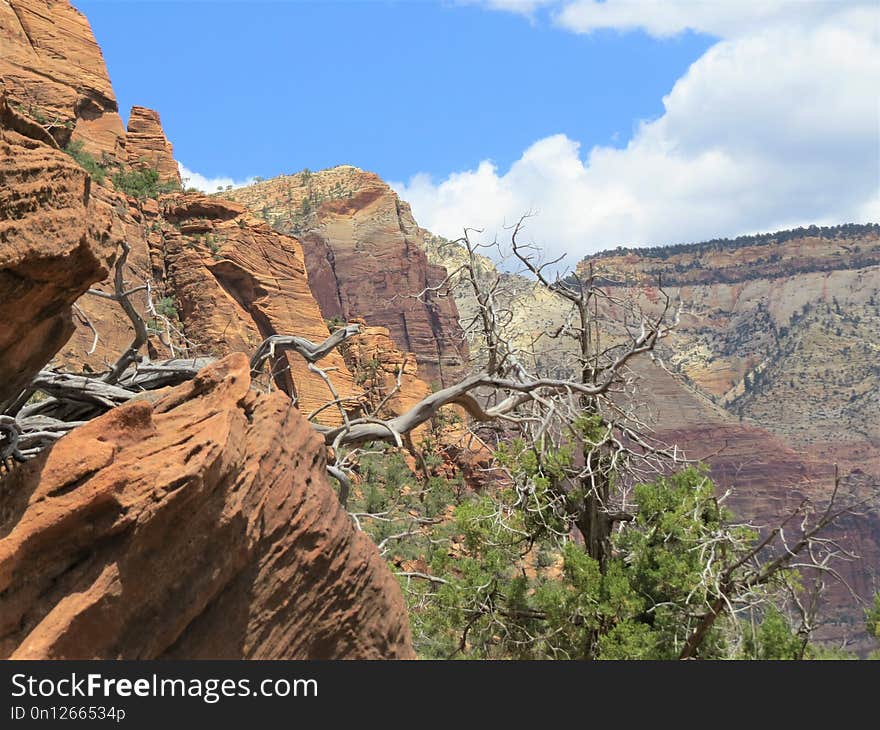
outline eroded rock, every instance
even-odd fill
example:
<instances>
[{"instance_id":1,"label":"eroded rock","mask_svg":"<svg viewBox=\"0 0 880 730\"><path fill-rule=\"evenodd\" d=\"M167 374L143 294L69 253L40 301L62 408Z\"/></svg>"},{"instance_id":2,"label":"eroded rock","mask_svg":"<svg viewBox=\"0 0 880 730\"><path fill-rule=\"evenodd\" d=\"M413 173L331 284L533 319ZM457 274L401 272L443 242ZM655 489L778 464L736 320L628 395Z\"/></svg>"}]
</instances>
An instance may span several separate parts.
<instances>
[{"instance_id":1,"label":"eroded rock","mask_svg":"<svg viewBox=\"0 0 880 730\"><path fill-rule=\"evenodd\" d=\"M173 147L166 137L158 113L154 110L135 105L131 110L127 126L126 147L129 165L136 168L145 166L157 170L160 183L175 183L179 186L181 182L178 166L173 156Z\"/></svg>"},{"instance_id":2,"label":"eroded rock","mask_svg":"<svg viewBox=\"0 0 880 730\"><path fill-rule=\"evenodd\" d=\"M247 357L236 353L203 370L194 380L171 390L154 404L131 402L70 433L47 452L0 480L0 656L16 658L412 658L406 612L400 589L371 541L354 528L325 478L324 444L282 392L260 395L251 390Z\"/></svg>"},{"instance_id":3,"label":"eroded rock","mask_svg":"<svg viewBox=\"0 0 880 730\"><path fill-rule=\"evenodd\" d=\"M71 306L90 285L106 277L115 254L118 234L110 206L93 197L90 177L68 156L54 147L33 128L33 124L9 107L0 86L0 268L0 407L15 398L31 378L67 341L74 329L71 317Z\"/></svg>"},{"instance_id":4,"label":"eroded rock","mask_svg":"<svg viewBox=\"0 0 880 730\"><path fill-rule=\"evenodd\" d=\"M5 82L11 103L23 113L49 131L62 147L72 140L81 140L84 150L99 159L105 154L114 160L124 162L125 133L102 55L85 16L68 3L51 0L4 0L0 5L0 76Z\"/></svg>"},{"instance_id":5,"label":"eroded rock","mask_svg":"<svg viewBox=\"0 0 880 730\"><path fill-rule=\"evenodd\" d=\"M425 254L425 232L415 222L408 204L400 200L391 188L377 176L349 165L313 173L283 176L222 194L247 205L278 230L295 233L302 242L313 292L326 319L362 317L370 326L386 327L398 347L415 355L423 379L442 386L456 382L467 371L468 353L453 299L428 290L446 279L446 269L430 264Z\"/></svg>"}]
</instances>

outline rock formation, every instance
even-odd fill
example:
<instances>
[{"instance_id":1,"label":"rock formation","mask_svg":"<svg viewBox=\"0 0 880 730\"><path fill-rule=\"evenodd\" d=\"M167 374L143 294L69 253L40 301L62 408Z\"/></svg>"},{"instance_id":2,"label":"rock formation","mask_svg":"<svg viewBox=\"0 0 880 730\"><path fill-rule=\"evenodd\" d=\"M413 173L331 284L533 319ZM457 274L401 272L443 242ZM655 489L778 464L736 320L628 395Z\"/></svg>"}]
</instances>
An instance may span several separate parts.
<instances>
[{"instance_id":1,"label":"rock formation","mask_svg":"<svg viewBox=\"0 0 880 730\"><path fill-rule=\"evenodd\" d=\"M330 333L310 289L301 245L296 239L274 231L235 203L192 193L164 196L161 201L131 199L117 217L132 248L125 277L133 286L151 283L150 303L145 292L132 294L133 303L144 319L151 323L151 336L147 353L153 360L181 356L221 356L234 352L253 353L263 339L273 334L296 335L322 342ZM76 303L83 317L76 316L77 330L56 359L68 368L103 371L131 341L134 329L116 302L86 295ZM299 410L307 414L335 399L324 380L295 352L284 353L273 370L274 383L295 397ZM321 363L330 370L333 383L347 410L359 408L363 390L356 385L341 355L334 351ZM338 408L323 410L321 420L328 424L342 421ZM111 282L106 281L94 288L112 292ZM156 316L166 317L168 327Z\"/></svg>"},{"instance_id":2,"label":"rock formation","mask_svg":"<svg viewBox=\"0 0 880 730\"><path fill-rule=\"evenodd\" d=\"M592 260L596 273L638 289L647 309L658 302L657 278L662 277L664 291L681 304L681 320L667 347L670 363L698 389L733 415L778 434L796 448L806 449L842 466L844 473L859 467L880 480L880 421L877 394L880 329L880 226L847 226L825 229L814 228L741 239L648 250L611 252Z\"/></svg>"},{"instance_id":3,"label":"rock formation","mask_svg":"<svg viewBox=\"0 0 880 730\"><path fill-rule=\"evenodd\" d=\"M72 140L81 140L86 151L100 159L105 152L112 160L123 162L125 133L103 58L86 18L68 3L49 0L1 0L0 5L0 76L6 84L10 105L49 131L62 147Z\"/></svg>"},{"instance_id":4,"label":"rock formation","mask_svg":"<svg viewBox=\"0 0 880 730\"><path fill-rule=\"evenodd\" d=\"M409 207L377 176L348 165L317 172L283 176L222 194L244 204L279 230L294 233L302 240L312 288L325 319L361 317L371 326L386 327L397 346L415 354L423 378L437 384L449 384L465 372L468 355L453 299L425 291L445 280L446 269L429 264L425 255L423 238L426 233L415 224Z\"/></svg>"},{"instance_id":5,"label":"rock formation","mask_svg":"<svg viewBox=\"0 0 880 730\"><path fill-rule=\"evenodd\" d=\"M173 149L162 128L159 115L156 111L135 105L131 110L128 122L126 138L126 147L128 163L131 167L147 167L157 170L160 183L175 183L179 186L181 182L178 166L173 156Z\"/></svg>"},{"instance_id":6,"label":"rock formation","mask_svg":"<svg viewBox=\"0 0 880 730\"><path fill-rule=\"evenodd\" d=\"M370 410L378 410L385 417L392 417L403 413L432 392L426 382L419 377L418 368L414 355L398 350L387 328L367 326L363 319L355 318L351 322L361 324L362 332L346 341L340 350L357 383L364 388Z\"/></svg>"},{"instance_id":7,"label":"rock formation","mask_svg":"<svg viewBox=\"0 0 880 730\"><path fill-rule=\"evenodd\" d=\"M50 136L41 128L9 107L0 85L0 226L0 299L3 303L0 325L0 406L16 397L34 374L62 347L73 331L70 307L89 286L107 276L121 231L112 216L112 208L94 196L90 178L69 156L58 150Z\"/></svg>"},{"instance_id":8,"label":"rock formation","mask_svg":"<svg viewBox=\"0 0 880 730\"><path fill-rule=\"evenodd\" d=\"M150 338L142 353L147 358L235 353L176 389L146 394L74 430L26 464L4 464L0 478L0 657L61 657L387 658L412 656L404 604L397 583L369 540L355 529L326 480L323 443L303 417L332 397L325 383L294 353L276 358L273 373L252 385L247 358L264 336L277 332L324 340L329 330L311 293L300 242L276 232L237 205L189 193L157 199L125 196L59 149L74 141L99 167L157 166L162 180L178 182L172 154L155 113L134 109L128 150L103 61L85 19L66 2L0 1L0 80L10 91L0 95L0 292L4 315L0 330L0 400L6 408L40 367L52 366L102 373L132 341L133 327L116 300L84 293L88 288L114 294L113 273L125 244L129 252L121 277L136 311L148 323ZM347 407L358 408L362 396L340 354L325 359ZM321 418L337 422L341 417L330 408Z\"/></svg>"},{"instance_id":9,"label":"rock formation","mask_svg":"<svg viewBox=\"0 0 880 730\"><path fill-rule=\"evenodd\" d=\"M298 335L320 343L330 334L311 291L301 244L295 239L272 230L267 224L246 216L243 206L195 194L185 194L162 199L161 248L153 247L154 259L161 259L165 289L174 304L189 350L198 354L221 355L231 352L253 353L262 340L272 335ZM335 398L323 379L309 370L306 362L296 353L285 353L273 370L276 385L295 396L298 408L306 415ZM332 383L349 410L356 407L361 394L339 352L332 352L320 365L332 369ZM341 414L334 408L323 411L326 422L340 422Z\"/></svg>"},{"instance_id":10,"label":"rock formation","mask_svg":"<svg viewBox=\"0 0 880 730\"><path fill-rule=\"evenodd\" d=\"M139 400L118 408L76 430L0 483L0 656L27 659L56 658L412 658L406 614L400 590L369 538L355 529L326 480L323 443L282 392L260 395L250 389L248 358L237 353L205 369L194 380L170 390L153 403Z\"/></svg>"}]
</instances>

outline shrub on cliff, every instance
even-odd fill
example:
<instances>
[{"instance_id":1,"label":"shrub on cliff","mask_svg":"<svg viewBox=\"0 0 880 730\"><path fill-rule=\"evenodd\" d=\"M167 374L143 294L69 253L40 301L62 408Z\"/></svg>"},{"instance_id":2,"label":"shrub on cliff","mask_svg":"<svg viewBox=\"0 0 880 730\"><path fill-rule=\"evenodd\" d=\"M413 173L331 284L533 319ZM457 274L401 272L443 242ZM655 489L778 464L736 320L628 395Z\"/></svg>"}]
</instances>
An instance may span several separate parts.
<instances>
[{"instance_id":1,"label":"shrub on cliff","mask_svg":"<svg viewBox=\"0 0 880 730\"><path fill-rule=\"evenodd\" d=\"M158 169L146 167L138 167L136 168L120 168L112 175L112 180L116 189L132 197L141 199L156 198L162 193L178 190L179 186L173 182L161 183Z\"/></svg>"},{"instance_id":2,"label":"shrub on cliff","mask_svg":"<svg viewBox=\"0 0 880 730\"><path fill-rule=\"evenodd\" d=\"M76 140L70 142L63 150L72 157L97 183L102 184L106 177L106 169L94 156L84 150L82 141Z\"/></svg>"}]
</instances>

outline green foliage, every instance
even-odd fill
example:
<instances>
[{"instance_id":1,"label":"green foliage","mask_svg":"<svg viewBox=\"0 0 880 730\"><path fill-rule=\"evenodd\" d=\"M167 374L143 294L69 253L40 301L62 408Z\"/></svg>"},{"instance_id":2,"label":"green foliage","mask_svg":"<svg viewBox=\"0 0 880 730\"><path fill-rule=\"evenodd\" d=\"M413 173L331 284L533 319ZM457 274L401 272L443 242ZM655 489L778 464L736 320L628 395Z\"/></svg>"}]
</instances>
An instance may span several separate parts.
<instances>
[{"instance_id":1,"label":"green foliage","mask_svg":"<svg viewBox=\"0 0 880 730\"><path fill-rule=\"evenodd\" d=\"M510 477L481 494L467 489L460 480L447 479L433 434L422 441L422 477L415 476L398 450L373 445L359 461L360 476L349 507L365 531L373 537L397 574L408 602L414 642L419 655L426 658L553 659L676 659L714 602L739 599L733 594L721 599L724 566L731 564L720 553L746 551L759 539L755 530L731 525L731 515L719 503L705 467L694 467L635 487L631 498L638 507L632 519L613 535L611 553L601 567L572 536L569 507L554 496L577 452L570 443L554 449L515 439L499 444L495 455ZM768 660L841 657L840 652L808 646L789 621L775 585L752 586L750 598L762 601L762 607L732 614L726 610L707 628L694 656L703 659L735 658ZM574 428L581 439L601 441L605 426L595 417L583 417ZM880 619L880 598L868 617L875 630ZM707 550L719 551L718 559L707 560Z\"/></svg>"},{"instance_id":2,"label":"green foliage","mask_svg":"<svg viewBox=\"0 0 880 730\"><path fill-rule=\"evenodd\" d=\"M811 645L806 652L806 658L813 660L826 661L855 660L859 660L858 656L842 648L829 646Z\"/></svg>"},{"instance_id":3,"label":"green foliage","mask_svg":"<svg viewBox=\"0 0 880 730\"><path fill-rule=\"evenodd\" d=\"M93 156L84 150L82 140L71 141L63 150L72 157L98 184L102 184L106 177L106 168Z\"/></svg>"},{"instance_id":4,"label":"green foliage","mask_svg":"<svg viewBox=\"0 0 880 730\"><path fill-rule=\"evenodd\" d=\"M873 604L866 611L866 627L868 634L876 640L880 646L880 592L875 594ZM869 659L876 660L880 660L880 647L869 653Z\"/></svg>"},{"instance_id":5,"label":"green foliage","mask_svg":"<svg viewBox=\"0 0 880 730\"><path fill-rule=\"evenodd\" d=\"M132 197L141 198L158 197L159 175L157 170L148 168L140 169L119 170L113 175L112 180L117 189Z\"/></svg>"},{"instance_id":6,"label":"green foliage","mask_svg":"<svg viewBox=\"0 0 880 730\"><path fill-rule=\"evenodd\" d=\"M379 372L380 368L380 362L374 357L359 365L358 371L355 376L355 382L359 385L363 385L370 381L374 380Z\"/></svg>"},{"instance_id":7,"label":"green foliage","mask_svg":"<svg viewBox=\"0 0 880 730\"><path fill-rule=\"evenodd\" d=\"M880 593L876 593L874 599L872 606L866 610L866 625L869 635L880 641Z\"/></svg>"},{"instance_id":8,"label":"green foliage","mask_svg":"<svg viewBox=\"0 0 880 730\"><path fill-rule=\"evenodd\" d=\"M726 525L727 513L716 504L713 485L703 469L693 468L635 488L640 509L632 523L614 538L614 555L604 570L556 524L537 521L535 508L545 500L541 487L570 456L563 453L539 462L535 450L515 441L500 448L502 462L532 474L528 496L513 486L499 486L492 495L457 490L444 478L432 477L422 492L398 455L369 458L360 465L364 483L358 511L387 515L404 510L414 521L436 519L432 524L423 523L417 538L394 541L386 557L402 573L401 581L409 602L414 639L419 655L428 658L674 659L715 594L698 546L723 529L737 531L737 540L754 540L755 534ZM701 644L698 658L797 658L803 647L782 613L770 608L751 637L742 642L732 640L747 630L728 617L717 621ZM399 524L378 520L363 526L378 542L403 531ZM439 579L435 582L414 577L406 562L419 561L420 571ZM444 505L456 504L450 516Z\"/></svg>"},{"instance_id":9,"label":"green foliage","mask_svg":"<svg viewBox=\"0 0 880 730\"><path fill-rule=\"evenodd\" d=\"M744 658L763 660L798 660L803 658L805 648L803 640L794 633L789 621L777 607L770 605L766 610L760 623L753 633L746 632L744 647Z\"/></svg>"},{"instance_id":10,"label":"green foliage","mask_svg":"<svg viewBox=\"0 0 880 730\"><path fill-rule=\"evenodd\" d=\"M178 319L178 312L176 308L174 298L166 296L159 300L155 307L157 313L169 319L174 320Z\"/></svg>"},{"instance_id":11,"label":"green foliage","mask_svg":"<svg viewBox=\"0 0 880 730\"><path fill-rule=\"evenodd\" d=\"M179 186L173 182L161 183L158 170L147 167L137 167L135 168L119 168L111 178L116 189L132 197L143 199L150 198L156 198L161 194L178 190Z\"/></svg>"}]
</instances>

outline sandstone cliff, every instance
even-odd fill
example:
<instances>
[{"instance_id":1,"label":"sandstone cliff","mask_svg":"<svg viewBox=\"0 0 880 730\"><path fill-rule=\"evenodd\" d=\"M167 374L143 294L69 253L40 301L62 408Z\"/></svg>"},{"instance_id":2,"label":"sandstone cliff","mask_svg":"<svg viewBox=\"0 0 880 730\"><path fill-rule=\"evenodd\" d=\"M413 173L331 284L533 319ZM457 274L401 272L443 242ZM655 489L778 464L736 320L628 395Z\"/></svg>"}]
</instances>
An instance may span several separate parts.
<instances>
[{"instance_id":1,"label":"sandstone cliff","mask_svg":"<svg viewBox=\"0 0 880 730\"><path fill-rule=\"evenodd\" d=\"M112 207L94 195L90 178L69 156L59 151L45 131L9 107L0 85L0 215L0 296L3 302L3 316L0 322L0 411L19 394L31 377L62 347L73 331L71 307L80 295L92 284L107 276L122 231L113 218Z\"/></svg>"},{"instance_id":2,"label":"sandstone cliff","mask_svg":"<svg viewBox=\"0 0 880 730\"><path fill-rule=\"evenodd\" d=\"M404 604L397 583L369 540L355 530L326 480L323 445L303 416L332 398L325 384L296 354L276 358L272 378L251 383L247 357L267 333L290 333L321 341L330 333L309 288L301 243L274 231L235 204L182 193L156 200L156 190L122 194L100 172L154 164L171 183L173 158L156 114L134 109L128 150L103 62L85 19L66 2L0 2L0 80L10 88L11 103L0 97L0 302L6 314L0 328L0 403L10 404L37 369L52 366L103 374L132 340L133 327L116 300L83 293L89 288L114 295L112 276L124 245L130 250L121 277L135 310L148 324L149 340L141 355L153 359L234 353L175 390L145 395L75 429L24 465L4 461L0 474L0 656L21 658L62 657L386 658L412 656ZM340 354L326 359L347 407L358 408L362 396ZM58 148L78 141L94 177Z\"/></svg>"},{"instance_id":3,"label":"sandstone cliff","mask_svg":"<svg viewBox=\"0 0 880 730\"><path fill-rule=\"evenodd\" d=\"M133 167L146 167L157 170L161 183L175 183L180 187L181 181L178 167L173 155L173 147L166 137L158 113L153 110L138 106L131 108L126 135L126 147L128 164Z\"/></svg>"},{"instance_id":4,"label":"sandstone cliff","mask_svg":"<svg viewBox=\"0 0 880 730\"><path fill-rule=\"evenodd\" d=\"M656 307L659 296L657 281L661 276L664 290L681 306L681 321L667 346L671 363L698 389L737 417L771 430L799 448L808 448L848 468L862 468L880 479L880 410L877 394L880 329L880 226L869 225L781 232L762 236L658 249L612 252L593 259L594 271L626 286L637 288L646 308Z\"/></svg>"},{"instance_id":5,"label":"sandstone cliff","mask_svg":"<svg viewBox=\"0 0 880 730\"><path fill-rule=\"evenodd\" d=\"M104 153L116 161L123 162L125 133L103 58L86 18L68 3L49 0L1 0L0 5L0 76L6 84L11 105L49 131L62 147L72 140L81 140L86 151L98 158Z\"/></svg>"},{"instance_id":6,"label":"sandstone cliff","mask_svg":"<svg viewBox=\"0 0 880 730\"><path fill-rule=\"evenodd\" d=\"M412 658L405 611L399 588L371 541L354 527L325 478L322 441L280 391L261 396L250 389L248 358L238 353L202 371L195 380L171 390L154 402L131 402L78 429L0 483L0 656L27 659L56 658Z\"/></svg>"},{"instance_id":7,"label":"sandstone cliff","mask_svg":"<svg viewBox=\"0 0 880 730\"><path fill-rule=\"evenodd\" d=\"M164 285L175 315L179 318L188 351L201 354L253 353L262 340L274 334L301 336L321 343L330 333L310 289L301 242L273 230L266 224L247 216L242 206L195 194L165 197L162 202L161 245L153 247L153 257L164 272ZM272 369L276 384L296 398L297 407L306 415L335 398L325 383L298 354L290 352ZM332 369L333 383L348 410L355 410L361 393L339 352L332 352L320 365ZM323 419L329 422L340 422L341 416L336 409L323 410Z\"/></svg>"},{"instance_id":8,"label":"sandstone cliff","mask_svg":"<svg viewBox=\"0 0 880 730\"><path fill-rule=\"evenodd\" d=\"M318 172L284 176L221 194L225 197L243 203L278 230L296 234L302 242L313 292L326 319L361 317L370 325L386 327L397 346L414 354L424 378L439 385L453 382L465 372L468 355L453 299L425 290L442 282L446 275L444 268L429 264L424 251L424 233L415 223L408 205L375 175L348 165Z\"/></svg>"}]
</instances>

